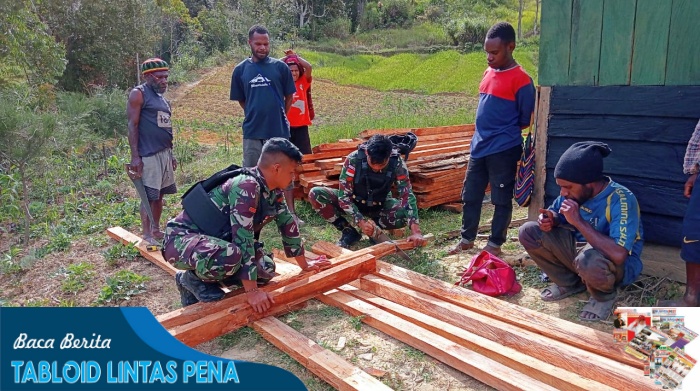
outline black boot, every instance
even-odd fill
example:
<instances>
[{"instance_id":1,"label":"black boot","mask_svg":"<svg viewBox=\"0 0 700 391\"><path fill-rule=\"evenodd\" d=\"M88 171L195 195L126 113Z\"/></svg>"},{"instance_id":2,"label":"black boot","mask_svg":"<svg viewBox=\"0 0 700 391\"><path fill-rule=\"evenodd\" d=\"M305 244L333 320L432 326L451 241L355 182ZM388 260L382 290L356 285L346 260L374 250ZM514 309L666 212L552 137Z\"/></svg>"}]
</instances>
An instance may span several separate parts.
<instances>
[{"instance_id":1,"label":"black boot","mask_svg":"<svg viewBox=\"0 0 700 391\"><path fill-rule=\"evenodd\" d=\"M206 283L196 276L192 270L187 270L180 276L179 283L180 285L194 295L197 300L204 302L218 301L224 297L224 293L218 285L217 283Z\"/></svg>"},{"instance_id":2,"label":"black boot","mask_svg":"<svg viewBox=\"0 0 700 391\"><path fill-rule=\"evenodd\" d=\"M341 247L348 248L361 239L362 235L343 218L342 217L335 220L333 224L338 230L342 232L341 237L337 244Z\"/></svg>"},{"instance_id":3,"label":"black boot","mask_svg":"<svg viewBox=\"0 0 700 391\"><path fill-rule=\"evenodd\" d=\"M182 285L181 280L186 271L178 271L175 276L176 286L180 294L181 302L182 306L185 307L194 304L198 303L199 301L191 292Z\"/></svg>"}]
</instances>

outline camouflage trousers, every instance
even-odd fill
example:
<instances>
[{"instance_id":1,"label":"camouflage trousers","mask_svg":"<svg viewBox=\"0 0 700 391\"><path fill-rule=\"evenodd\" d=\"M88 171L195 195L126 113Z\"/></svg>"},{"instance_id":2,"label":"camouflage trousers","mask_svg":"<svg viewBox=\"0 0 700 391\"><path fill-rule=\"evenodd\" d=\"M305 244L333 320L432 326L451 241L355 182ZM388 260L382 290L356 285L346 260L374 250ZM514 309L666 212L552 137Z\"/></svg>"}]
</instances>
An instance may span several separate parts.
<instances>
[{"instance_id":1,"label":"camouflage trousers","mask_svg":"<svg viewBox=\"0 0 700 391\"><path fill-rule=\"evenodd\" d=\"M339 190L327 187L318 186L311 189L309 195L309 199L312 206L326 221L333 223L339 218L344 217L347 213L340 207L338 195ZM373 220L383 229L396 229L405 227L408 222L408 213L406 209L401 207L400 201L391 197L387 197L381 209L376 211L360 211L364 216Z\"/></svg>"},{"instance_id":2,"label":"camouflage trousers","mask_svg":"<svg viewBox=\"0 0 700 391\"><path fill-rule=\"evenodd\" d=\"M184 235L167 235L163 251L165 259L176 268L182 270L192 270L198 278L205 282L217 282L225 280L229 281L239 278L238 273L241 269L242 253L239 247L234 244L216 237L200 234L191 233ZM256 259L263 259L261 263L264 270L270 273L275 272L275 264L271 257L263 256L261 249L256 255Z\"/></svg>"}]
</instances>

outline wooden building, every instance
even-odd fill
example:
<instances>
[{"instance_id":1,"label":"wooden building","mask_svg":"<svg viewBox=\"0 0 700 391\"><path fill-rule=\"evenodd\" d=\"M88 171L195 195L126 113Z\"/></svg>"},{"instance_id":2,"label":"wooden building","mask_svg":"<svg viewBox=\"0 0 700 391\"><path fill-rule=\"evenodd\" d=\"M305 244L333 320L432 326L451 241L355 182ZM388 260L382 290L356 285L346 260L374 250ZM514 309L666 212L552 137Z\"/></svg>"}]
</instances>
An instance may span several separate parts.
<instances>
[{"instance_id":1,"label":"wooden building","mask_svg":"<svg viewBox=\"0 0 700 391\"><path fill-rule=\"evenodd\" d=\"M543 0L539 64L539 78L540 90L536 117L538 144L536 167L536 188L529 216L535 217L540 206L550 204L560 191L553 178L553 170L561 154L574 142L588 140L596 140L608 143L613 151L605 160L605 173L629 188L639 199L646 240L644 254L645 274L666 276L685 281L684 266L677 253L681 242L681 224L688 202L682 193L687 176L682 173L682 164L687 143L700 117L700 51L694 43L700 35L700 0ZM672 247L657 247L653 243Z\"/></svg>"}]
</instances>

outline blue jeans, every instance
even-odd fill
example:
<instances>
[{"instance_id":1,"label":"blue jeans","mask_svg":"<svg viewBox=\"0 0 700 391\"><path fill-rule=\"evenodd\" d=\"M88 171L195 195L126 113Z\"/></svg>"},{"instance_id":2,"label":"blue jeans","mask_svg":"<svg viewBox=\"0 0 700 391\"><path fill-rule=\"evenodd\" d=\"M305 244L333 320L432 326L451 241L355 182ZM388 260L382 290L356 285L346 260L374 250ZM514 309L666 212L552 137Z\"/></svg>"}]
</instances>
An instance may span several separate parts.
<instances>
[{"instance_id":1,"label":"blue jeans","mask_svg":"<svg viewBox=\"0 0 700 391\"><path fill-rule=\"evenodd\" d=\"M512 218L512 202L517 166L522 153L522 144L504 151L480 158L470 158L463 185L462 194L462 226L461 231L462 243L468 244L476 239L484 196L488 183L491 187L491 202L495 207L488 244L494 247L500 247L506 240L507 230Z\"/></svg>"}]
</instances>

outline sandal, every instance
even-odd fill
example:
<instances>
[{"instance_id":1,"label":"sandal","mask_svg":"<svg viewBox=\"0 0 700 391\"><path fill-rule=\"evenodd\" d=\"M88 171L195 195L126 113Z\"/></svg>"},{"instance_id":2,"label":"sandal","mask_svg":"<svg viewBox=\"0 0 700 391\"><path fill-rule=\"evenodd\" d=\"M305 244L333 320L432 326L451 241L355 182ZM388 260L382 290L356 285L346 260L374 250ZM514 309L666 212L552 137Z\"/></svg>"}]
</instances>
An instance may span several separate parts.
<instances>
[{"instance_id":1,"label":"sandal","mask_svg":"<svg viewBox=\"0 0 700 391\"><path fill-rule=\"evenodd\" d=\"M572 287L563 287L553 284L543 290L540 295L542 300L547 302L558 301L570 296L580 293L586 290L586 286L582 284Z\"/></svg>"},{"instance_id":2,"label":"sandal","mask_svg":"<svg viewBox=\"0 0 700 391\"><path fill-rule=\"evenodd\" d=\"M598 321L602 320L607 319L612 312L616 299L605 301L598 301L591 297L588 302L583 308L578 318L583 321ZM594 317L584 317L585 314L591 314L596 316Z\"/></svg>"}]
</instances>

